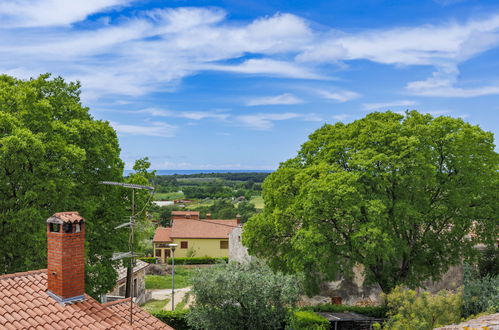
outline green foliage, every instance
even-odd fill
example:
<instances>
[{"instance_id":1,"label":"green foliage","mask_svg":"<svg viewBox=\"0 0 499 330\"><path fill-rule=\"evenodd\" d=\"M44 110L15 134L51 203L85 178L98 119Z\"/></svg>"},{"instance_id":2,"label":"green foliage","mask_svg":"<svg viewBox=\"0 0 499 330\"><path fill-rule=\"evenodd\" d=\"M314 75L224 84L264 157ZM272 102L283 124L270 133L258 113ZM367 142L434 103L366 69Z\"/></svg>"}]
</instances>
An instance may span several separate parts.
<instances>
[{"instance_id":1,"label":"green foliage","mask_svg":"<svg viewBox=\"0 0 499 330\"><path fill-rule=\"evenodd\" d=\"M151 314L163 322L169 325L177 330L187 330L194 329L187 324L187 319L188 310L183 310L167 311L163 310Z\"/></svg>"},{"instance_id":2,"label":"green foliage","mask_svg":"<svg viewBox=\"0 0 499 330\"><path fill-rule=\"evenodd\" d=\"M281 163L278 170L268 176L263 187L264 211L251 218L245 226L243 242L249 249L250 254L267 259L273 268L287 272L306 274L308 293L315 291L323 280L335 280L339 274L350 275L354 264L363 264L368 281L378 283L384 292L388 292L399 283L414 288L429 278L437 279L452 265L460 263L463 258L470 258L477 252L473 247L479 242L493 242L498 231L499 197L499 156L494 150L493 135L459 119L426 115L412 111L403 115L390 112L369 114L365 118L346 124L325 125L312 134L307 142L302 145L297 157ZM472 230L477 235L468 235Z\"/></svg>"},{"instance_id":3,"label":"green foliage","mask_svg":"<svg viewBox=\"0 0 499 330\"><path fill-rule=\"evenodd\" d=\"M305 310L319 312L330 312L334 313L349 312L353 312L376 318L382 319L387 317L388 309L387 305L379 306L350 306L346 305L324 304L318 304L320 305L303 307L302 310Z\"/></svg>"},{"instance_id":4,"label":"green foliage","mask_svg":"<svg viewBox=\"0 0 499 330\"><path fill-rule=\"evenodd\" d=\"M478 272L480 277L483 277L487 275L494 276L499 276L499 249L493 245L487 247L480 253L478 263Z\"/></svg>"},{"instance_id":5,"label":"green foliage","mask_svg":"<svg viewBox=\"0 0 499 330\"><path fill-rule=\"evenodd\" d=\"M312 330L322 330L329 329L329 321L325 318L313 312L309 311L295 311L290 323L289 329Z\"/></svg>"},{"instance_id":6,"label":"green foliage","mask_svg":"<svg viewBox=\"0 0 499 330\"><path fill-rule=\"evenodd\" d=\"M460 321L461 293L453 293L446 291L442 291L437 294L433 295L427 292L418 293L413 290L408 290L401 287L396 287L391 293L386 296L389 310L388 315L389 319L385 323L383 328L386 329L408 330L413 329L425 330L454 323Z\"/></svg>"},{"instance_id":7,"label":"green foliage","mask_svg":"<svg viewBox=\"0 0 499 330\"><path fill-rule=\"evenodd\" d=\"M138 260L141 260L150 264L156 264L157 260L157 258L153 257L139 257Z\"/></svg>"},{"instance_id":8,"label":"green foliage","mask_svg":"<svg viewBox=\"0 0 499 330\"><path fill-rule=\"evenodd\" d=\"M167 300L151 300L141 306L141 308L145 310L151 314L157 313L161 312L169 301L169 299L165 299Z\"/></svg>"},{"instance_id":9,"label":"green foliage","mask_svg":"<svg viewBox=\"0 0 499 330\"><path fill-rule=\"evenodd\" d=\"M175 265L186 265L207 264L214 264L224 262L222 263L227 263L228 261L228 257L176 257L175 260ZM168 264L171 264L171 258L167 259Z\"/></svg>"},{"instance_id":10,"label":"green foliage","mask_svg":"<svg viewBox=\"0 0 499 330\"><path fill-rule=\"evenodd\" d=\"M110 186L101 185L98 181L122 181L123 163L119 157L120 150L116 133L109 123L93 119L86 108L80 102L80 83L68 83L59 77L51 79L49 73L27 81L20 80L4 75L0 77L0 274L46 267L46 235L45 220L55 212L77 210L86 220L86 291L95 297L110 290L115 285L116 273L110 260L113 251L123 251L126 239L123 234L115 231L114 227L121 223L125 215L125 201L123 191Z\"/></svg>"},{"instance_id":11,"label":"green foliage","mask_svg":"<svg viewBox=\"0 0 499 330\"><path fill-rule=\"evenodd\" d=\"M172 289L172 277L170 273L166 275L145 275L145 283L146 289ZM190 279L195 269L184 268L175 266L175 288L184 288L190 285Z\"/></svg>"},{"instance_id":12,"label":"green foliage","mask_svg":"<svg viewBox=\"0 0 499 330\"><path fill-rule=\"evenodd\" d=\"M470 265L465 264L464 273L464 286L463 295L462 316L467 317L484 312L494 313L499 312L499 275L494 276L490 274L480 277L478 271L473 269Z\"/></svg>"},{"instance_id":13,"label":"green foliage","mask_svg":"<svg viewBox=\"0 0 499 330\"><path fill-rule=\"evenodd\" d=\"M224 264L207 268L199 269L192 278L193 287L191 291L195 297L195 302L187 316L188 324L197 329L283 329L290 316L290 312L288 308L292 308L298 300L298 289L295 278L278 273L274 273L265 265L261 263L254 263L242 265L234 263Z\"/></svg>"}]
</instances>

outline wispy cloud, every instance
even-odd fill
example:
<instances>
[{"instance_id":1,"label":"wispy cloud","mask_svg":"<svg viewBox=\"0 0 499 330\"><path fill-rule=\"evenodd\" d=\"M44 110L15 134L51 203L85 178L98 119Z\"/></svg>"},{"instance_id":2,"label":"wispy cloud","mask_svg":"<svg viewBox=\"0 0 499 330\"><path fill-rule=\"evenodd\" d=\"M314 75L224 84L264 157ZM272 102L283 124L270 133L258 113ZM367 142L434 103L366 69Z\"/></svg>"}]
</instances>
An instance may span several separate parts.
<instances>
[{"instance_id":1,"label":"wispy cloud","mask_svg":"<svg viewBox=\"0 0 499 330\"><path fill-rule=\"evenodd\" d=\"M304 103L302 102L304 101L290 93L286 93L275 96L271 96L254 98L250 100L245 104L248 106L272 105L288 105Z\"/></svg>"},{"instance_id":2,"label":"wispy cloud","mask_svg":"<svg viewBox=\"0 0 499 330\"><path fill-rule=\"evenodd\" d=\"M126 134L147 136L166 137L171 137L175 136L176 131L177 127L166 123L160 122L153 122L148 125L137 125L123 124L116 122L110 122L110 124L118 133L122 133Z\"/></svg>"},{"instance_id":3,"label":"wispy cloud","mask_svg":"<svg viewBox=\"0 0 499 330\"><path fill-rule=\"evenodd\" d=\"M387 102L379 103L369 103L363 104L363 108L368 111L387 109L391 109L397 107L397 108L402 107L408 108L413 106L417 104L415 101L407 100L398 100L396 101Z\"/></svg>"},{"instance_id":4,"label":"wispy cloud","mask_svg":"<svg viewBox=\"0 0 499 330\"><path fill-rule=\"evenodd\" d=\"M64 25L68 25L75 22L81 21L91 14L108 10L113 7L125 5L129 4L133 0L92 0L78 1L56 0L6 0L0 1L0 19L4 26L25 27L38 27Z\"/></svg>"},{"instance_id":5,"label":"wispy cloud","mask_svg":"<svg viewBox=\"0 0 499 330\"><path fill-rule=\"evenodd\" d=\"M345 91L347 90L339 91L335 91L333 92L325 90L321 90L317 91L317 93L324 98L331 100L333 100L339 102L346 102L360 97L361 96L359 93L352 91Z\"/></svg>"},{"instance_id":6,"label":"wispy cloud","mask_svg":"<svg viewBox=\"0 0 499 330\"><path fill-rule=\"evenodd\" d=\"M192 120L213 119L224 120L228 118L230 114L224 113L219 112L221 111L177 111L167 110L155 108L147 108L142 110L134 111L130 111L133 113L145 113L154 116L158 117L181 118Z\"/></svg>"},{"instance_id":7,"label":"wispy cloud","mask_svg":"<svg viewBox=\"0 0 499 330\"><path fill-rule=\"evenodd\" d=\"M298 118L303 117L303 115L298 113L283 113L279 114L265 113L260 114L237 116L235 119L244 125L257 130L267 130L273 128L273 121L280 121Z\"/></svg>"}]
</instances>

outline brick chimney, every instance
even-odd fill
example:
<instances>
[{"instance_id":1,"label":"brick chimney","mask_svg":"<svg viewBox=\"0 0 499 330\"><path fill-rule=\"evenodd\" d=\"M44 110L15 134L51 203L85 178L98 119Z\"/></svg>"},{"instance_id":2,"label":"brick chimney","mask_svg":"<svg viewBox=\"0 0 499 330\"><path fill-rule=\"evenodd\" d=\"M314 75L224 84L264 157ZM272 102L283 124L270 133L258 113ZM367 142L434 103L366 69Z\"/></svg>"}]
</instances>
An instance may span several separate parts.
<instances>
[{"instance_id":1,"label":"brick chimney","mask_svg":"<svg viewBox=\"0 0 499 330\"><path fill-rule=\"evenodd\" d=\"M47 274L48 289L47 293L60 303L63 304L84 300L84 253L85 231L85 222L78 212L60 212L47 219L48 257L48 266Z\"/></svg>"},{"instance_id":2,"label":"brick chimney","mask_svg":"<svg viewBox=\"0 0 499 330\"><path fill-rule=\"evenodd\" d=\"M240 226L241 226L241 215L239 214L236 215L237 225Z\"/></svg>"},{"instance_id":3,"label":"brick chimney","mask_svg":"<svg viewBox=\"0 0 499 330\"><path fill-rule=\"evenodd\" d=\"M206 219L211 219L211 213L207 213L206 215Z\"/></svg>"}]
</instances>

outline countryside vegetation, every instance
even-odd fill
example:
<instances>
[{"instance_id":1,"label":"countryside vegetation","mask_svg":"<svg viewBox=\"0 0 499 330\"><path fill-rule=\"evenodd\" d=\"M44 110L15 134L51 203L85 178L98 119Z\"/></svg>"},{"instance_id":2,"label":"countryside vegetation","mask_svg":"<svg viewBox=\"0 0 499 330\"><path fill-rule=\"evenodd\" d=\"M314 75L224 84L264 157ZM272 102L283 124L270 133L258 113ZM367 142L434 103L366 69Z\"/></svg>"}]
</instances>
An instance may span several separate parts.
<instances>
[{"instance_id":1,"label":"countryside vegetation","mask_svg":"<svg viewBox=\"0 0 499 330\"><path fill-rule=\"evenodd\" d=\"M156 194L141 190L135 194L136 234L133 248L149 262L155 263L151 241L157 226L170 226L172 210L197 210L203 218L232 219L239 215L244 225L242 242L256 259L246 265L214 259L215 264L191 267L196 258L184 258L182 266L177 266L176 288L191 288L192 306L185 299L177 312L164 311L167 300L151 302L143 308L177 329L328 329L328 321L315 313L352 311L384 320L385 329L430 329L484 313L497 313L499 309L499 279L497 243L499 204L499 156L495 149L493 134L460 119L444 116L436 117L413 110L405 113L376 112L347 124L324 125L311 134L294 157L284 162L273 173L221 173L161 176L151 169L151 163L147 157L136 160L132 171L125 176L116 132L108 122L94 119L80 101L80 85L46 74L30 80L21 80L5 75L0 77L0 274L46 268L46 218L60 210L78 210L86 220L86 292L96 298L111 290L116 283L118 262L112 260L113 252L129 250L128 230L115 230L132 211L130 191L100 184L99 181L118 181L154 186ZM362 265L368 283L379 286L384 293L384 304L377 306L318 305L297 307L301 296L316 294L322 282L353 276L352 267ZM426 280L439 280L449 267L464 264L463 286L455 291L432 294L423 290ZM165 274L147 275L146 288L171 289L171 270L169 265L153 265ZM153 200L178 200L173 206L155 206Z\"/></svg>"}]
</instances>

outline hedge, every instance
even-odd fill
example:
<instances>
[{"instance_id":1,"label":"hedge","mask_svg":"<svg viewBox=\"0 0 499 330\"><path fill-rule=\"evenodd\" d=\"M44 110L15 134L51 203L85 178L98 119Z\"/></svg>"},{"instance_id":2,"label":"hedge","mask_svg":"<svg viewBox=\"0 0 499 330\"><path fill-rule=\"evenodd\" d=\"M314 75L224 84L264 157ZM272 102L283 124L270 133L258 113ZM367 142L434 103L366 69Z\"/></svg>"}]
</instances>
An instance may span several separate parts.
<instances>
[{"instance_id":1,"label":"hedge","mask_svg":"<svg viewBox=\"0 0 499 330\"><path fill-rule=\"evenodd\" d=\"M159 312L150 314L154 316L163 322L167 324L177 330L188 330L193 329L188 326L186 318L188 310L183 309L185 310L167 311L163 310Z\"/></svg>"},{"instance_id":2,"label":"hedge","mask_svg":"<svg viewBox=\"0 0 499 330\"><path fill-rule=\"evenodd\" d=\"M140 260L150 264L156 264L157 260L155 257L141 257L137 259Z\"/></svg>"},{"instance_id":3,"label":"hedge","mask_svg":"<svg viewBox=\"0 0 499 330\"><path fill-rule=\"evenodd\" d=\"M228 263L228 257L221 257L217 258L211 257L180 257L174 259L176 265L182 265L203 264L214 264L222 262ZM171 264L171 258L167 259L168 264Z\"/></svg>"},{"instance_id":4,"label":"hedge","mask_svg":"<svg viewBox=\"0 0 499 330\"><path fill-rule=\"evenodd\" d=\"M305 311L295 311L292 318L291 322L288 329L296 330L300 329L307 330L325 330L329 328L329 321L325 318L311 311Z\"/></svg>"},{"instance_id":5,"label":"hedge","mask_svg":"<svg viewBox=\"0 0 499 330\"><path fill-rule=\"evenodd\" d=\"M302 310L320 312L331 312L335 313L344 312L353 312L380 319L383 319L387 317L388 307L386 306L357 306L339 305L329 304L319 304L321 305L303 307Z\"/></svg>"}]
</instances>

